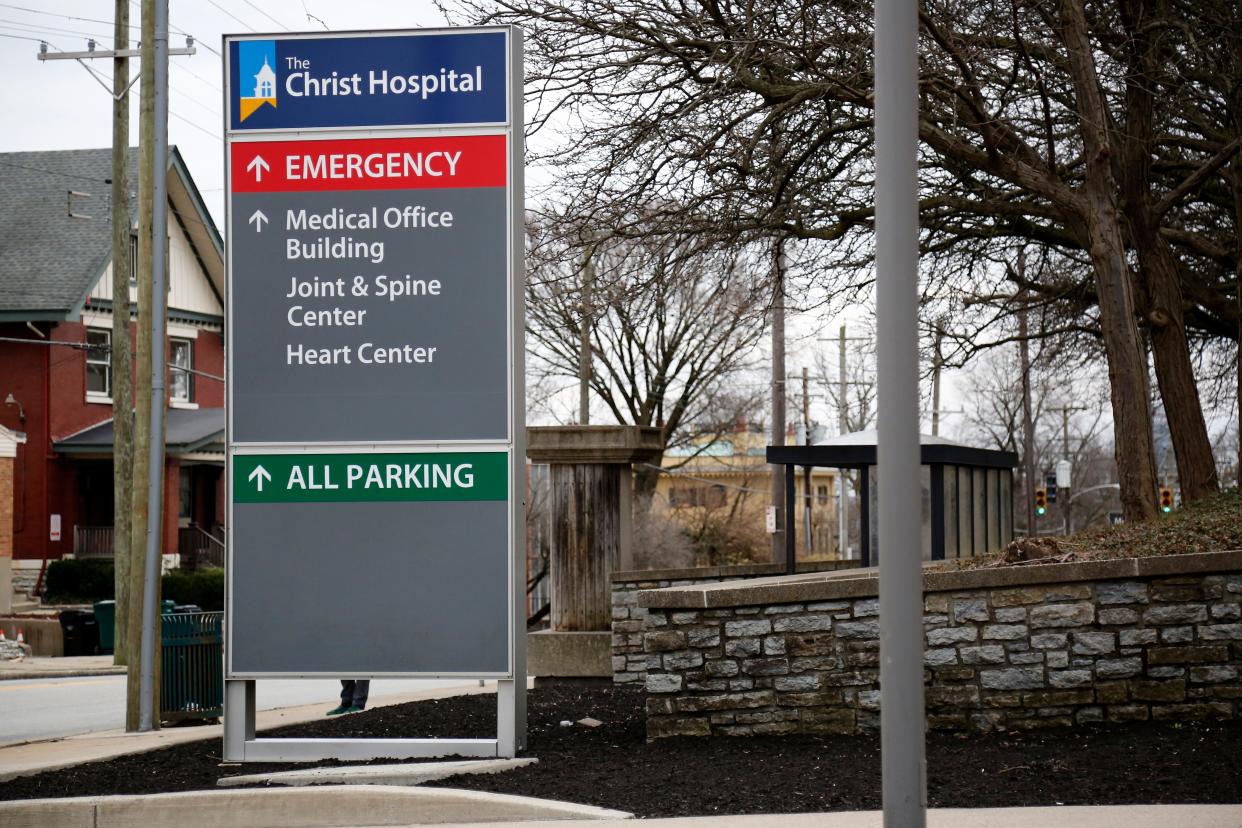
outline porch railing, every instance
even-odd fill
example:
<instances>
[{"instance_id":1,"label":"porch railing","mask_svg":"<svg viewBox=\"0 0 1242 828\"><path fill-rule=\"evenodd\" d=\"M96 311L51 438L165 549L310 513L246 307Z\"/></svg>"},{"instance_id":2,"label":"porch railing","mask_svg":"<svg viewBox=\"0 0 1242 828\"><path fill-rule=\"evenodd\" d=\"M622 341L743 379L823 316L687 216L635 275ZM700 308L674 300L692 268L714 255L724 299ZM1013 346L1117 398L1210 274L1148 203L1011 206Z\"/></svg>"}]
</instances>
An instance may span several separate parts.
<instances>
[{"instance_id":1,"label":"porch railing","mask_svg":"<svg viewBox=\"0 0 1242 828\"><path fill-rule=\"evenodd\" d=\"M74 525L73 554L80 559L92 558L105 559L113 559L113 526L84 526Z\"/></svg>"},{"instance_id":2,"label":"porch railing","mask_svg":"<svg viewBox=\"0 0 1242 828\"><path fill-rule=\"evenodd\" d=\"M225 543L214 534L195 524L189 526L180 528L178 535L178 550L180 554L182 568L191 571L204 567L224 567Z\"/></svg>"}]
</instances>

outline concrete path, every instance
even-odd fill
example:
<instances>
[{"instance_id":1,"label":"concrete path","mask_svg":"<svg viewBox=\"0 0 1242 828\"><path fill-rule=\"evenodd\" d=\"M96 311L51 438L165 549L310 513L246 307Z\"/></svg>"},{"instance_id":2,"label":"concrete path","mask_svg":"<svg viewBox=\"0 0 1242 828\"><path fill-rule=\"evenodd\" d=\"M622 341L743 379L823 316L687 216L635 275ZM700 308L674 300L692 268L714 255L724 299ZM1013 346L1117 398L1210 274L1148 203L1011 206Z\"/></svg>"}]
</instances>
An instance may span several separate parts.
<instances>
[{"instance_id":1,"label":"concrete path","mask_svg":"<svg viewBox=\"0 0 1242 828\"><path fill-rule=\"evenodd\" d=\"M397 826L470 822L487 823L519 821L532 824L555 819L558 826L567 820L582 824L597 824L599 820L623 820L632 816L622 812L539 799L450 789L368 786L287 789L191 792L142 796L91 797L0 802L0 823L9 828L128 828L132 826L177 826L181 828L337 828L341 826Z\"/></svg>"},{"instance_id":2,"label":"concrete path","mask_svg":"<svg viewBox=\"0 0 1242 828\"><path fill-rule=\"evenodd\" d=\"M1074 806L1037 808L971 809L933 809L928 811L928 828L1240 828L1242 824L1242 805L1151 805L1090 807ZM722 816L643 820L642 825L663 828L881 828L883 823L881 811L837 812L821 814ZM570 820L556 823L555 828L632 828L635 823L618 820L589 821ZM479 820L458 824L456 828L469 828L486 824L487 828L537 828L537 823L516 821L505 823Z\"/></svg>"},{"instance_id":3,"label":"concrete path","mask_svg":"<svg viewBox=\"0 0 1242 828\"><path fill-rule=\"evenodd\" d=\"M500 773L538 763L538 758L492 759L455 761L311 768L280 772L226 776L220 778L217 783L218 787L228 788L262 784L298 787L329 784L346 785L414 786L459 775L486 775Z\"/></svg>"},{"instance_id":4,"label":"concrete path","mask_svg":"<svg viewBox=\"0 0 1242 828\"><path fill-rule=\"evenodd\" d=\"M168 728L146 733L129 733L119 730L90 733L59 739L0 746L0 782L19 776L108 759L127 754L147 752L176 744L209 739L222 739L222 725ZM325 712L325 702L318 702L314 704L273 710L261 710L256 713L256 728L260 730L322 719ZM459 695L495 692L495 682L490 682L481 688L476 681L452 687L431 689L400 695L379 697L371 700L371 707Z\"/></svg>"}]
</instances>

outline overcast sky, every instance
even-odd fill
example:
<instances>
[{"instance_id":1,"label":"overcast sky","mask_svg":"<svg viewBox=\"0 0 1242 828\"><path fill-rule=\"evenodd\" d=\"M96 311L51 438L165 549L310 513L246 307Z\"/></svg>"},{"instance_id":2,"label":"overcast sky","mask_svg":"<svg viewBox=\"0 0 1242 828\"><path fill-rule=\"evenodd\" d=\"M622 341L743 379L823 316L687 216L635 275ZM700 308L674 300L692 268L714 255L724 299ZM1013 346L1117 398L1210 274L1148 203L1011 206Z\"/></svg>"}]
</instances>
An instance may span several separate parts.
<instances>
[{"instance_id":1,"label":"overcast sky","mask_svg":"<svg viewBox=\"0 0 1242 828\"><path fill-rule=\"evenodd\" d=\"M348 0L173 0L170 5L171 46L184 46L185 34L192 34L198 41L197 55L170 57L170 141L178 146L222 231L224 205L220 39L226 33L378 29L444 26L445 21L430 0ZM0 152L107 147L111 142L111 100L109 94L78 61L38 61L39 40L47 40L50 52L84 50L88 38L97 38L100 49L111 48L113 0L18 0L0 3L0 69L7 81L0 102L8 116L0 143ZM814 352L832 347L818 340L821 324L834 336L839 320L791 316L789 372L796 375L802 364L813 365ZM137 145L138 84L131 91L131 145ZM86 61L110 87L111 60ZM139 2L130 0L132 37L138 40ZM816 399L816 420L831 422L836 420ZM528 199L537 179L536 171L528 170ZM948 381L945 390L946 402L954 397ZM100 181L98 197L104 198L107 186ZM131 66L131 78L138 74L137 60Z\"/></svg>"},{"instance_id":2,"label":"overcast sky","mask_svg":"<svg viewBox=\"0 0 1242 828\"><path fill-rule=\"evenodd\" d=\"M184 32L197 38L198 54L170 57L169 139L179 147L219 226L223 220L223 163L220 41L223 33L377 29L441 26L446 22L429 0L348 0L171 0L170 5L170 46L185 46ZM0 152L106 147L111 145L111 96L76 60L38 61L39 39L49 42L49 51L85 51L88 38L97 38L100 49L112 48L113 0L18 0L0 3L0 71L6 79L0 99L6 118ZM131 145L138 145L138 84L131 91ZM86 61L110 86L111 60ZM132 38L138 40L140 3L132 0L130 7ZM138 62L131 65L131 77L137 76Z\"/></svg>"}]
</instances>

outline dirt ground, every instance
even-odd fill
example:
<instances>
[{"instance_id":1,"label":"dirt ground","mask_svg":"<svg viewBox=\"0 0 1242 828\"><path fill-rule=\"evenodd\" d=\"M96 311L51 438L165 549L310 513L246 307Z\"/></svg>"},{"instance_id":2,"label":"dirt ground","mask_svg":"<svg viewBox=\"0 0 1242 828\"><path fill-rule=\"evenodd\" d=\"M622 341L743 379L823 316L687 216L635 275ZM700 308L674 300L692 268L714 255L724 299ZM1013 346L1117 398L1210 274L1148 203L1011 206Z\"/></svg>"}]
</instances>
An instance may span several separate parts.
<instances>
[{"instance_id":1,"label":"dirt ground","mask_svg":"<svg viewBox=\"0 0 1242 828\"><path fill-rule=\"evenodd\" d=\"M502 774L448 779L438 785L563 800L629 811L645 817L876 809L881 806L879 737L776 737L645 740L641 692L626 689L537 688L529 698L529 755L539 757L539 764ZM929 734L927 744L929 804L934 807L970 807L1155 803L1242 803L1242 721L1215 723L1147 723L1011 734ZM259 765L221 768L221 743L212 739L0 783L0 800L213 789L220 776L294 767ZM375 709L360 714L282 728L265 734L306 737L493 737L495 697L474 695ZM597 728L560 724L589 717L603 721Z\"/></svg>"}]
</instances>

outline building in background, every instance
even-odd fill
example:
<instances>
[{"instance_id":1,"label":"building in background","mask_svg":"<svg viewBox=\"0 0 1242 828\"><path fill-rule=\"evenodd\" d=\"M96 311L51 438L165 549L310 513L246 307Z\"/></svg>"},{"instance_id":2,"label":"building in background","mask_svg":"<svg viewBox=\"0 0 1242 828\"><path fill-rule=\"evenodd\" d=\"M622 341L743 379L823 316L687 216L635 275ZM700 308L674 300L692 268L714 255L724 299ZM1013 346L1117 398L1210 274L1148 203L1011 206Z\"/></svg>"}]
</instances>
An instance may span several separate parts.
<instances>
[{"instance_id":1,"label":"building in background","mask_svg":"<svg viewBox=\"0 0 1242 828\"><path fill-rule=\"evenodd\" d=\"M25 444L16 444L9 504L0 503L0 516L8 508L12 514L11 549L15 581L32 581L43 562L68 556L111 557L113 512L111 346L115 298L112 294L110 192L111 149L80 150L0 154L0 402L0 427L26 434ZM224 518L223 478L224 454L223 241L180 154L172 148L168 176L168 408L163 551L167 555L218 556ZM131 204L136 208L137 150L131 153ZM136 283L131 266L129 305L136 303ZM132 237L131 260L136 258L136 234Z\"/></svg>"}]
</instances>

